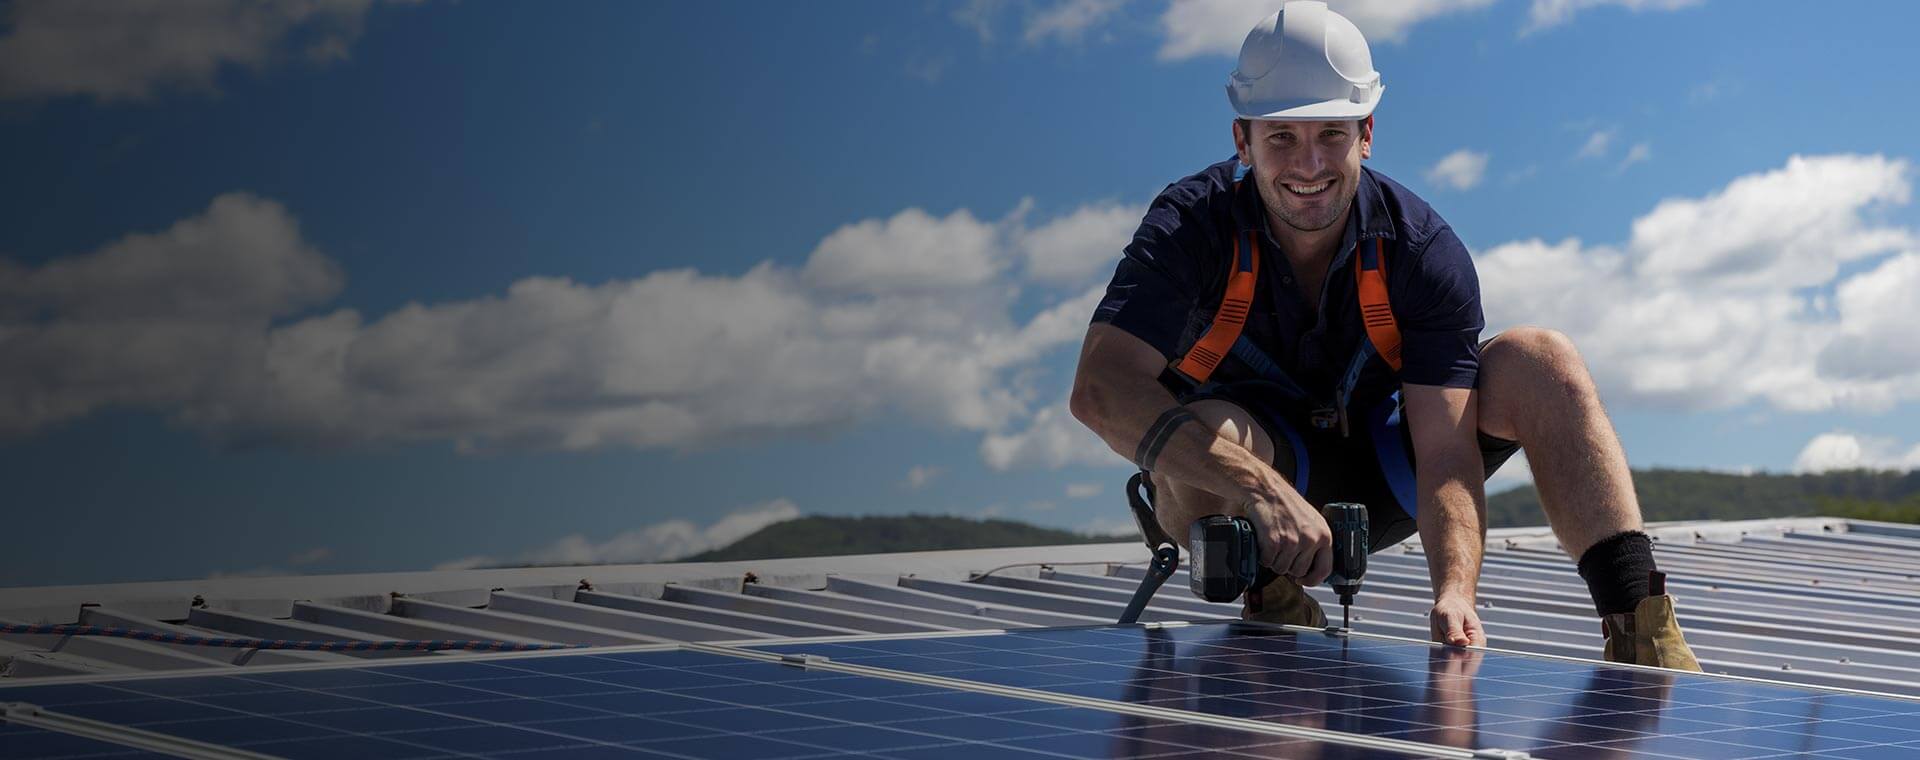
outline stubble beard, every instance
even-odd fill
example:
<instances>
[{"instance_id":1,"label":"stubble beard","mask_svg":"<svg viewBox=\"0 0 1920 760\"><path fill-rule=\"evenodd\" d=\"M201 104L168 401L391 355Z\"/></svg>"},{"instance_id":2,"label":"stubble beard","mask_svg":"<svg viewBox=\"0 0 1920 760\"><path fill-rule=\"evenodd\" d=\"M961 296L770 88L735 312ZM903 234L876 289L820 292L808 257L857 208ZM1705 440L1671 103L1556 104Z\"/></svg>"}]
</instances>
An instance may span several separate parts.
<instances>
[{"instance_id":1,"label":"stubble beard","mask_svg":"<svg viewBox=\"0 0 1920 760\"><path fill-rule=\"evenodd\" d=\"M1326 205L1324 213L1318 214L1297 210L1285 203L1293 194L1285 188L1284 182L1276 178L1270 185L1269 192L1283 202L1268 204L1269 208L1277 217L1294 229L1304 232L1312 232L1326 229L1338 221L1349 208L1353 200L1353 194L1338 187L1329 188L1328 192L1343 192L1344 196L1338 203Z\"/></svg>"}]
</instances>

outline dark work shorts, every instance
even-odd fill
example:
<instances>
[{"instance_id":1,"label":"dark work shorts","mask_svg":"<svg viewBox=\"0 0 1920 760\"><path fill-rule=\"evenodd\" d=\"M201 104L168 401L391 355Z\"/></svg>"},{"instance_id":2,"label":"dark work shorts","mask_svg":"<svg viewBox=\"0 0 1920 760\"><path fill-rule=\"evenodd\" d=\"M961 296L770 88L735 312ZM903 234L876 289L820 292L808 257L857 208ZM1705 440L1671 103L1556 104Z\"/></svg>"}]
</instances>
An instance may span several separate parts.
<instances>
[{"instance_id":1,"label":"dark work shorts","mask_svg":"<svg viewBox=\"0 0 1920 760\"><path fill-rule=\"evenodd\" d=\"M1293 411L1276 384L1265 381L1246 381L1229 384L1210 384L1179 399L1183 403L1211 399L1226 400L1246 410L1274 443L1274 469L1289 480L1316 508L1332 502L1354 502L1367 506L1371 549L1373 553L1401 542L1418 531L1413 515L1417 512L1413 450L1410 434L1402 418L1398 391L1371 409L1353 409L1346 438L1337 429L1324 431L1313 428L1301 412ZM1478 433L1485 477L1489 477L1521 448L1517 442Z\"/></svg>"}]
</instances>

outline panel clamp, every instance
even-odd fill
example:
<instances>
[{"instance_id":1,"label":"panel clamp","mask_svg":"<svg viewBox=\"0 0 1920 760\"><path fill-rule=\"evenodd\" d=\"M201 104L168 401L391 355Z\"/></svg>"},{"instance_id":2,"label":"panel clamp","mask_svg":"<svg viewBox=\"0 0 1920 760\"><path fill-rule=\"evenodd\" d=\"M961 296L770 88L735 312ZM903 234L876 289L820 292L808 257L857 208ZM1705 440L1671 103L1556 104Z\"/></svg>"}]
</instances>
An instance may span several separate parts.
<instances>
[{"instance_id":1,"label":"panel clamp","mask_svg":"<svg viewBox=\"0 0 1920 760\"><path fill-rule=\"evenodd\" d=\"M801 653L790 653L780 655L780 660L782 664L803 668L827 662L830 658L820 655Z\"/></svg>"},{"instance_id":2,"label":"panel clamp","mask_svg":"<svg viewBox=\"0 0 1920 760\"><path fill-rule=\"evenodd\" d=\"M41 710L37 705L21 702L0 702L0 722L8 722L24 718L30 718L41 714Z\"/></svg>"}]
</instances>

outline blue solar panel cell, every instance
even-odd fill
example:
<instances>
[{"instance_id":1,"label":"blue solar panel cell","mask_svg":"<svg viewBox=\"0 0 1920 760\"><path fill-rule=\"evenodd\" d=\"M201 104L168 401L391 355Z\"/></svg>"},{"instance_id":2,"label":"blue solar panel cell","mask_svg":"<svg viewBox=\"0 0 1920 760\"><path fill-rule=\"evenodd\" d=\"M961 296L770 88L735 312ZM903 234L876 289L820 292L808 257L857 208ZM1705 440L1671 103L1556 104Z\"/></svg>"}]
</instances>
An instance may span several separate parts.
<instances>
[{"instance_id":1,"label":"blue solar panel cell","mask_svg":"<svg viewBox=\"0 0 1920 760\"><path fill-rule=\"evenodd\" d=\"M777 652L820 654L855 665L873 665L949 678L1467 749L1498 748L1538 752L1544 756L1647 757L1661 756L1752 757L1799 752L1856 753L1920 740L1920 702L1616 667L1595 663L1437 648L1418 643L1280 630L1236 622L1157 629L1134 627L1014 631L995 636L920 639L898 647L888 640L766 646Z\"/></svg>"},{"instance_id":2,"label":"blue solar panel cell","mask_svg":"<svg viewBox=\"0 0 1920 760\"><path fill-rule=\"evenodd\" d=\"M423 760L452 757L447 753L429 748L368 736L332 736L319 738L249 744L221 743L292 760L334 760L340 758L366 758L370 760Z\"/></svg>"},{"instance_id":3,"label":"blue solar panel cell","mask_svg":"<svg viewBox=\"0 0 1920 760\"><path fill-rule=\"evenodd\" d=\"M283 720L247 716L247 717L180 721L169 723L167 733L173 736L210 743L237 742L253 743L318 738L336 733L329 729Z\"/></svg>"},{"instance_id":4,"label":"blue solar panel cell","mask_svg":"<svg viewBox=\"0 0 1920 760\"><path fill-rule=\"evenodd\" d=\"M204 719L246 717L247 713L225 710L213 705L166 698L143 698L138 695L129 694L130 699L119 701L96 701L59 707L61 712L104 722L123 725L137 725L142 723ZM9 701L25 701L45 707L53 707L50 703L9 697Z\"/></svg>"},{"instance_id":5,"label":"blue solar panel cell","mask_svg":"<svg viewBox=\"0 0 1920 760\"><path fill-rule=\"evenodd\" d=\"M1391 754L1358 754L1309 742L912 683L697 653L663 652L642 654L546 656L463 663L406 664L209 677L107 681L87 685L0 689L6 700L40 704L51 710L85 713L158 733L289 757L393 758L578 756L814 758L863 753L873 757L1017 756L1030 751L1053 757L1124 757L1224 750L1258 752L1280 745L1326 751L1328 757L1398 757ZM928 641L913 646L920 651L951 651L950 646ZM1033 661L1022 657L989 657L1012 667ZM1099 670L1077 669L1077 679Z\"/></svg>"},{"instance_id":6,"label":"blue solar panel cell","mask_svg":"<svg viewBox=\"0 0 1920 760\"><path fill-rule=\"evenodd\" d=\"M370 706L349 710L327 712L324 730L360 734L373 734L409 730L427 730L467 726L473 723L456 716L438 711L430 712L426 710L385 706Z\"/></svg>"},{"instance_id":7,"label":"blue solar panel cell","mask_svg":"<svg viewBox=\"0 0 1920 760\"><path fill-rule=\"evenodd\" d=\"M1920 756L1920 743L1894 745L1876 745L1844 750L1832 750L1806 755L1809 758L1828 758L1832 760L1905 760Z\"/></svg>"},{"instance_id":8,"label":"blue solar panel cell","mask_svg":"<svg viewBox=\"0 0 1920 760\"><path fill-rule=\"evenodd\" d=\"M0 757L13 758L39 758L47 760L159 760L170 756L130 748L105 742L37 728L0 722Z\"/></svg>"}]
</instances>

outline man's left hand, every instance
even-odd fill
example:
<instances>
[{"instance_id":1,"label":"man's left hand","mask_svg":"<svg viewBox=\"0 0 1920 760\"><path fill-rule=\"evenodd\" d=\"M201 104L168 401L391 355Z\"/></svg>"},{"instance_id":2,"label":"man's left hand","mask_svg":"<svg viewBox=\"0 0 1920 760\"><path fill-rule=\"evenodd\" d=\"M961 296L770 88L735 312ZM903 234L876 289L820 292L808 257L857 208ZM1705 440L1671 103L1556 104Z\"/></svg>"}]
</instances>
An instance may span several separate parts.
<instances>
[{"instance_id":1,"label":"man's left hand","mask_svg":"<svg viewBox=\"0 0 1920 760\"><path fill-rule=\"evenodd\" d=\"M1430 613L1430 630L1432 641L1457 646L1483 646L1487 643L1484 629L1471 600L1463 597L1450 595L1437 599Z\"/></svg>"}]
</instances>

